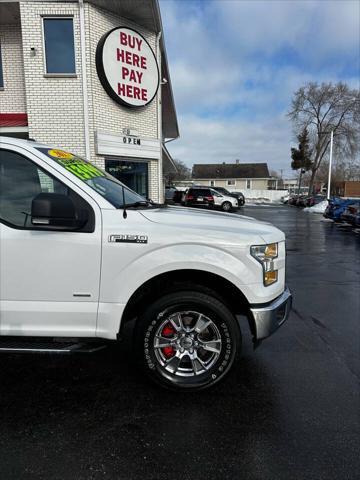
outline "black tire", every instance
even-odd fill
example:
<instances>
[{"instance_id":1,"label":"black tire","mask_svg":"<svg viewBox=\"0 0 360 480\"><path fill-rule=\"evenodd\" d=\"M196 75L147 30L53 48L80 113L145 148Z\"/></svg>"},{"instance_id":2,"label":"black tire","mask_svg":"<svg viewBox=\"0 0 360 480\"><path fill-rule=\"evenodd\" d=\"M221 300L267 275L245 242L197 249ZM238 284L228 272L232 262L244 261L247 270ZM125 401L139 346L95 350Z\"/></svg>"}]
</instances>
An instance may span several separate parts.
<instances>
[{"instance_id":1,"label":"black tire","mask_svg":"<svg viewBox=\"0 0 360 480\"><path fill-rule=\"evenodd\" d=\"M222 203L221 208L222 210L226 212L230 212L232 209L232 204L228 201L226 201Z\"/></svg>"},{"instance_id":2,"label":"black tire","mask_svg":"<svg viewBox=\"0 0 360 480\"><path fill-rule=\"evenodd\" d=\"M206 293L186 290L167 294L156 301L139 317L136 332L137 354L142 366L151 379L161 385L172 389L193 391L208 388L219 382L229 371L235 359L241 348L241 335L238 323L234 316L222 302ZM184 328L174 329L175 321L177 328L180 324ZM171 342L173 346L163 346Z\"/></svg>"}]
</instances>

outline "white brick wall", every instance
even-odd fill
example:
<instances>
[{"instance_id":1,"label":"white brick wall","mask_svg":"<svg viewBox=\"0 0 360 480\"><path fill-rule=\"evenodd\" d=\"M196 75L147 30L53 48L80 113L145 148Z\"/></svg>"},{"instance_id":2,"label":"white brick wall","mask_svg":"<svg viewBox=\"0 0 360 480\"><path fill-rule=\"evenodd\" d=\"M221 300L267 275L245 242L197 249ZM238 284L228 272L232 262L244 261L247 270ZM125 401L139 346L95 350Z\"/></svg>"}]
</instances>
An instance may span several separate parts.
<instances>
[{"instance_id":1,"label":"white brick wall","mask_svg":"<svg viewBox=\"0 0 360 480\"><path fill-rule=\"evenodd\" d=\"M0 25L0 40L2 60L4 80L4 90L0 90L0 113L23 113L27 111L26 105L23 61L21 33L21 29L20 25Z\"/></svg>"},{"instance_id":2,"label":"white brick wall","mask_svg":"<svg viewBox=\"0 0 360 480\"><path fill-rule=\"evenodd\" d=\"M92 112L93 116L92 121L95 129L100 129L107 132L121 135L123 127L132 127L138 130L140 136L158 138L157 123L157 103L155 98L148 106L135 109L130 109L122 106L113 101L104 90L98 79L95 62L96 49L99 39L108 31L118 26L127 26L135 29L145 37L154 51L156 53L156 35L145 30L127 20L105 11L97 8L90 4L86 4L86 28L87 36L86 40L87 48L87 60L90 94L93 105Z\"/></svg>"},{"instance_id":3,"label":"white brick wall","mask_svg":"<svg viewBox=\"0 0 360 480\"><path fill-rule=\"evenodd\" d=\"M20 3L25 77L26 92L29 122L29 136L37 140L67 149L79 155L84 156L85 152L81 74L81 66L79 28L78 8L76 4L26 1ZM42 16L49 15L73 16L74 21L76 78L56 77L49 78L45 77L44 57L42 31ZM33 46L36 50L36 56L31 56L31 50Z\"/></svg>"},{"instance_id":4,"label":"white brick wall","mask_svg":"<svg viewBox=\"0 0 360 480\"><path fill-rule=\"evenodd\" d=\"M160 191L160 199L159 196L159 185L158 180L159 176L159 170L158 172L159 165L158 161L151 161L150 160L148 169L149 175L149 196L153 201L160 202L162 201L162 194Z\"/></svg>"},{"instance_id":5,"label":"white brick wall","mask_svg":"<svg viewBox=\"0 0 360 480\"><path fill-rule=\"evenodd\" d=\"M91 133L97 130L122 136L122 129L128 127L136 129L141 137L159 138L158 125L158 118L157 97L147 106L136 109L130 109L122 106L113 101L104 90L98 78L95 59L96 55L96 49L99 39L107 32L113 28L120 26L126 26L136 30L145 37L156 54L156 35L127 20L87 3L85 6L87 75L88 81L89 109L89 129ZM159 201L158 188L158 161L149 161L149 195L154 201ZM91 146L91 160L100 166L104 168L104 158L95 154L95 148L94 137L90 138Z\"/></svg>"},{"instance_id":6,"label":"white brick wall","mask_svg":"<svg viewBox=\"0 0 360 480\"><path fill-rule=\"evenodd\" d=\"M81 156L85 156L85 148L80 41L78 4L70 2L52 2L48 1L20 0L21 24L27 110L29 119L29 136L39 141L69 150ZM159 138L158 125L158 103L156 98L147 106L136 109L129 109L118 104L109 97L103 88L97 76L95 57L97 44L103 34L118 26L127 26L138 31L146 38L156 54L156 35L125 19L85 2L86 68L88 96L90 144L90 160L104 168L104 157L95 154L95 130L122 136L122 129L128 127L136 129L141 137ZM76 78L45 76L42 24L42 16L73 16L74 26L76 73ZM157 160L150 160L149 165L149 195L154 201L159 201L158 181L159 169ZM16 72L11 73L5 65L6 76L20 75L22 67L17 67ZM21 49L19 26L17 27L17 50ZM18 90L23 92L23 107L21 111L25 111L25 96L23 87ZM10 111L18 111L12 101ZM36 56L31 55L31 48L36 48Z\"/></svg>"}]
</instances>

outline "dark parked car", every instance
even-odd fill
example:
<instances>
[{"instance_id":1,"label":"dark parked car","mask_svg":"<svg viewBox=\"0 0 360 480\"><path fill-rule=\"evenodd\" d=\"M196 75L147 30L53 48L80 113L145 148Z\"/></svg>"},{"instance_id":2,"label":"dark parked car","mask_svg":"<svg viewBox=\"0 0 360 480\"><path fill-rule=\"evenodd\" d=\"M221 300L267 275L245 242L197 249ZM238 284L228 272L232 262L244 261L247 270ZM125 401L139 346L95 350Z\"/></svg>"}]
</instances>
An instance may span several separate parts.
<instances>
[{"instance_id":1,"label":"dark parked car","mask_svg":"<svg viewBox=\"0 0 360 480\"><path fill-rule=\"evenodd\" d=\"M174 201L174 198L175 192L178 190L174 187L170 186L166 186L165 189L165 200L168 201Z\"/></svg>"},{"instance_id":2,"label":"dark parked car","mask_svg":"<svg viewBox=\"0 0 360 480\"><path fill-rule=\"evenodd\" d=\"M186 191L177 189L174 193L173 199L174 203L182 203L183 197L185 192Z\"/></svg>"},{"instance_id":3,"label":"dark parked car","mask_svg":"<svg viewBox=\"0 0 360 480\"><path fill-rule=\"evenodd\" d=\"M330 199L329 203L324 213L324 217L327 218L334 220L336 222L341 222L341 216L345 211L347 207L353 203L354 203L354 200L348 199L342 199L337 197L333 197L335 198Z\"/></svg>"},{"instance_id":4,"label":"dark parked car","mask_svg":"<svg viewBox=\"0 0 360 480\"><path fill-rule=\"evenodd\" d=\"M325 200L326 200L326 196L322 195L314 195L306 198L305 202L307 207L311 207L320 203Z\"/></svg>"},{"instance_id":5,"label":"dark parked car","mask_svg":"<svg viewBox=\"0 0 360 480\"><path fill-rule=\"evenodd\" d=\"M360 200L359 202L355 202L347 206L344 211L340 216L340 220L343 222L350 224L355 227L356 225L357 218L360 214Z\"/></svg>"},{"instance_id":6,"label":"dark parked car","mask_svg":"<svg viewBox=\"0 0 360 480\"><path fill-rule=\"evenodd\" d=\"M288 204L291 205L296 205L297 197L297 195L294 194L290 195L290 196L288 200Z\"/></svg>"},{"instance_id":7,"label":"dark parked car","mask_svg":"<svg viewBox=\"0 0 360 480\"><path fill-rule=\"evenodd\" d=\"M184 206L197 206L204 207L213 208L217 207L226 212L230 211L234 208L238 207L237 199L231 196L221 194L221 193L216 191L212 188L192 187L187 190L184 199Z\"/></svg>"},{"instance_id":8,"label":"dark parked car","mask_svg":"<svg viewBox=\"0 0 360 480\"><path fill-rule=\"evenodd\" d=\"M304 207L308 206L306 204L307 196L305 195L301 195L296 198L295 205L299 207Z\"/></svg>"},{"instance_id":9,"label":"dark parked car","mask_svg":"<svg viewBox=\"0 0 360 480\"><path fill-rule=\"evenodd\" d=\"M197 206L201 206L214 207L214 198L210 191L210 189L206 188L190 188L185 192L184 203L185 206L191 206L195 205Z\"/></svg>"},{"instance_id":10,"label":"dark parked car","mask_svg":"<svg viewBox=\"0 0 360 480\"><path fill-rule=\"evenodd\" d=\"M214 190L224 195L230 196L237 199L238 201L238 205L239 207L244 205L245 203L245 198L242 192L229 192L226 188L220 187L210 187Z\"/></svg>"},{"instance_id":11,"label":"dark parked car","mask_svg":"<svg viewBox=\"0 0 360 480\"><path fill-rule=\"evenodd\" d=\"M360 212L356 214L355 219L355 227L358 229L360 229Z\"/></svg>"}]
</instances>

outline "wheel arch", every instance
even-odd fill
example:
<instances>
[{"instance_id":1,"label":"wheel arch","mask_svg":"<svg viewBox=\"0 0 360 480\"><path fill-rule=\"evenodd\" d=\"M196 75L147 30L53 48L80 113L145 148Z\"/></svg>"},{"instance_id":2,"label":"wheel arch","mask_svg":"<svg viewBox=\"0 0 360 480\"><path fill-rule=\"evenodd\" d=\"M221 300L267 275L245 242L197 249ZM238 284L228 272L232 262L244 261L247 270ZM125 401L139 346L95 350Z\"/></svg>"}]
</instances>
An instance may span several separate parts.
<instances>
[{"instance_id":1,"label":"wheel arch","mask_svg":"<svg viewBox=\"0 0 360 480\"><path fill-rule=\"evenodd\" d=\"M131 295L125 307L120 324L119 335L121 336L126 325L133 321L134 324L139 313L146 308L147 305L153 302L165 294L184 289L193 290L196 288L204 293L209 292L219 300L225 303L229 309L234 315L242 313L247 314L249 304L245 296L241 290L230 281L219 275L208 271L191 269L182 269L180 270L174 270L156 275L145 282Z\"/></svg>"}]
</instances>

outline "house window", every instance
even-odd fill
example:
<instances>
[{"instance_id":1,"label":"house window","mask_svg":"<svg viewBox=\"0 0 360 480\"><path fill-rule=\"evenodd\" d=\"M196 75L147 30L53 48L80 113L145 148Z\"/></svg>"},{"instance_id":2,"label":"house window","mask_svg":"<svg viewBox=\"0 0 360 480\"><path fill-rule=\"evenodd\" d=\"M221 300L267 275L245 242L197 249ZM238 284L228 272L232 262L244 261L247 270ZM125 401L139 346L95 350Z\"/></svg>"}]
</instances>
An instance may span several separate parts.
<instances>
[{"instance_id":1,"label":"house window","mask_svg":"<svg viewBox=\"0 0 360 480\"><path fill-rule=\"evenodd\" d=\"M47 74L53 74L57 75L66 74L76 74L75 63L74 37L73 18L55 18L43 18L44 43L45 53L45 69Z\"/></svg>"},{"instance_id":2,"label":"house window","mask_svg":"<svg viewBox=\"0 0 360 480\"><path fill-rule=\"evenodd\" d=\"M227 180L227 186L236 186L236 181L234 180Z\"/></svg>"},{"instance_id":3,"label":"house window","mask_svg":"<svg viewBox=\"0 0 360 480\"><path fill-rule=\"evenodd\" d=\"M1 43L0 45L0 88L1 90L4 86L3 71L2 62L2 58Z\"/></svg>"},{"instance_id":4,"label":"house window","mask_svg":"<svg viewBox=\"0 0 360 480\"><path fill-rule=\"evenodd\" d=\"M246 180L246 189L251 189L251 180Z\"/></svg>"},{"instance_id":5,"label":"house window","mask_svg":"<svg viewBox=\"0 0 360 480\"><path fill-rule=\"evenodd\" d=\"M215 186L215 181L213 180L212 179L209 183L210 186L213 187Z\"/></svg>"}]
</instances>

